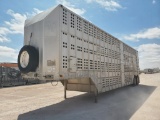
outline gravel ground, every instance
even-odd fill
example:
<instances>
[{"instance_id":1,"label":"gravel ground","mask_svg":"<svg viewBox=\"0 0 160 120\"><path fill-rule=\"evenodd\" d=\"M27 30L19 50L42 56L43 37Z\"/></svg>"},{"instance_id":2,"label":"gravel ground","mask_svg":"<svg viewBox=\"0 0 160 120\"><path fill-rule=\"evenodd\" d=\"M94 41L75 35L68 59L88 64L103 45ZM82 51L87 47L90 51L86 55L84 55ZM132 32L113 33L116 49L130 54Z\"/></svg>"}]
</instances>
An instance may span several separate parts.
<instances>
[{"instance_id":1,"label":"gravel ground","mask_svg":"<svg viewBox=\"0 0 160 120\"><path fill-rule=\"evenodd\" d=\"M121 88L104 93L100 94L98 97L98 103L94 103L94 95L92 94L73 91L67 91L67 98L68 99L64 100L63 95L63 87L60 82L57 86L52 86L50 83L44 84L24 86L5 88L0 89L0 120L60 120L118 120L126 120L130 119L135 120L160 120L160 72L155 74L141 74L140 77L141 82L139 86L133 87L134 86L129 86Z\"/></svg>"}]
</instances>

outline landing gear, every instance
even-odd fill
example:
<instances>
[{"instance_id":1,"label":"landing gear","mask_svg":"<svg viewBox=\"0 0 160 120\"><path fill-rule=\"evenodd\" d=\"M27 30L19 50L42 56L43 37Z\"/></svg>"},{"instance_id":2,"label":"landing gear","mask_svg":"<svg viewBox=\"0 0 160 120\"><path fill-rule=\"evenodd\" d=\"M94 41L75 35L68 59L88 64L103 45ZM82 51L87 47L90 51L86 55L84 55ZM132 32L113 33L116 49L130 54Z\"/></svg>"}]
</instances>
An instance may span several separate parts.
<instances>
[{"instance_id":1,"label":"landing gear","mask_svg":"<svg viewBox=\"0 0 160 120\"><path fill-rule=\"evenodd\" d=\"M133 82L133 84L134 86L139 85L140 82L139 77L138 75L134 75Z\"/></svg>"},{"instance_id":2,"label":"landing gear","mask_svg":"<svg viewBox=\"0 0 160 120\"><path fill-rule=\"evenodd\" d=\"M66 99L66 95L67 85L67 80L64 80L64 99Z\"/></svg>"},{"instance_id":3,"label":"landing gear","mask_svg":"<svg viewBox=\"0 0 160 120\"><path fill-rule=\"evenodd\" d=\"M139 85L140 82L139 77L137 74L136 79L136 85Z\"/></svg>"},{"instance_id":4,"label":"landing gear","mask_svg":"<svg viewBox=\"0 0 160 120\"><path fill-rule=\"evenodd\" d=\"M133 82L133 86L137 85L136 84L136 76L134 74Z\"/></svg>"},{"instance_id":5,"label":"landing gear","mask_svg":"<svg viewBox=\"0 0 160 120\"><path fill-rule=\"evenodd\" d=\"M98 91L95 87L95 92L94 90L95 94L95 103L97 103L98 99Z\"/></svg>"}]
</instances>

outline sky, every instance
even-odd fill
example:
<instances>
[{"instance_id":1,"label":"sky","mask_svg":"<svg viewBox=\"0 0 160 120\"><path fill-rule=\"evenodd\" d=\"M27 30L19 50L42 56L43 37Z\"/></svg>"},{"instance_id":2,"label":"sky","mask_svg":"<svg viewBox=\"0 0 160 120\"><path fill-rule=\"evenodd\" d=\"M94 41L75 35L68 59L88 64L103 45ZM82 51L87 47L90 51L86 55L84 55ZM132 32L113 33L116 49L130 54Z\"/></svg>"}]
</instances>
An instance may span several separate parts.
<instances>
[{"instance_id":1,"label":"sky","mask_svg":"<svg viewBox=\"0 0 160 120\"><path fill-rule=\"evenodd\" d=\"M40 0L16 0L12 1L8 0L0 0L0 62L17 62L17 58L19 51L23 46L24 26L25 20L32 17L39 13L55 6L61 4L65 6L74 12L91 22L105 31L116 37L130 46L138 50L139 54L139 61L140 69L160 67L160 0Z\"/></svg>"}]
</instances>

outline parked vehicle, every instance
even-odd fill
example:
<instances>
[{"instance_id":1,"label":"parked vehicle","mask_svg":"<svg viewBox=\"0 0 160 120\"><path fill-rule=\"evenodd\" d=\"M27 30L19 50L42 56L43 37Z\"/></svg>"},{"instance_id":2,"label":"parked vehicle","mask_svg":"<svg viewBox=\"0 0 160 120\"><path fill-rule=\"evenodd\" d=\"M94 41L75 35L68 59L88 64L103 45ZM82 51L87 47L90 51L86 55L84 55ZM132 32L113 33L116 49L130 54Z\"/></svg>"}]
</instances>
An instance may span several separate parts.
<instances>
[{"instance_id":1,"label":"parked vehicle","mask_svg":"<svg viewBox=\"0 0 160 120\"><path fill-rule=\"evenodd\" d=\"M13 68L0 66L0 87L6 87L13 86L22 85L26 84L26 80L24 80L21 76L21 75L20 71L17 70Z\"/></svg>"},{"instance_id":2,"label":"parked vehicle","mask_svg":"<svg viewBox=\"0 0 160 120\"><path fill-rule=\"evenodd\" d=\"M146 68L148 69L144 69L143 72L146 74L151 74L160 72L160 69L159 68L155 68L151 69L152 68Z\"/></svg>"},{"instance_id":3,"label":"parked vehicle","mask_svg":"<svg viewBox=\"0 0 160 120\"><path fill-rule=\"evenodd\" d=\"M50 80L56 80L61 81L64 86L64 96L66 99L66 90L70 90L87 92L91 92L95 93L95 97L99 93L105 92L111 90L121 87L133 84L138 85L139 83L139 66L138 51L132 48L113 36L78 15L61 5L59 5L56 7L48 10L41 13L30 19L25 21L24 34L24 45L19 53L18 60L18 65L21 72L29 78L26 79L38 79L43 81Z\"/></svg>"}]
</instances>

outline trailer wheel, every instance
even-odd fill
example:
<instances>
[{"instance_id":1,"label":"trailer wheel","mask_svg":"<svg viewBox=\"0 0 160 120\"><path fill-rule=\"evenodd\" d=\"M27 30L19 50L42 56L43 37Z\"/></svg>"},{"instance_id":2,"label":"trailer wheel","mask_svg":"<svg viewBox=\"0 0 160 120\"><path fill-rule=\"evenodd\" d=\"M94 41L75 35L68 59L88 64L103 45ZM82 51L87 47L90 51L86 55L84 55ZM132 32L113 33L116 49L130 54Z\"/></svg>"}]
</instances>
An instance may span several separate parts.
<instances>
[{"instance_id":1,"label":"trailer wheel","mask_svg":"<svg viewBox=\"0 0 160 120\"><path fill-rule=\"evenodd\" d=\"M18 58L18 66L21 72L23 73L34 72L38 66L39 60L39 55L38 51L35 47L27 45L26 45L22 47L19 53Z\"/></svg>"}]
</instances>

